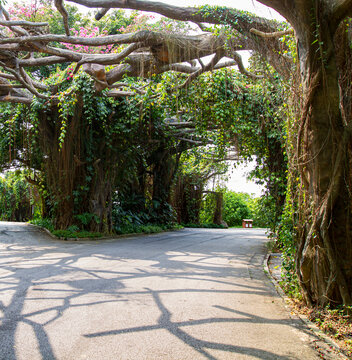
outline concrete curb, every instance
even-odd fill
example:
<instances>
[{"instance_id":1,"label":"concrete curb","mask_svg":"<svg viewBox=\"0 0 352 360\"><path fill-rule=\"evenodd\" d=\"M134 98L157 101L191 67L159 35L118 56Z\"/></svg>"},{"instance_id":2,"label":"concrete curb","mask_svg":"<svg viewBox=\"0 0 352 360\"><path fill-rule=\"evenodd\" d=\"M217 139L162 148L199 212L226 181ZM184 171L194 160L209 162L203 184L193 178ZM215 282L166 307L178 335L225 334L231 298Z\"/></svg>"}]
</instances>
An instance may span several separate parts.
<instances>
[{"instance_id":1,"label":"concrete curb","mask_svg":"<svg viewBox=\"0 0 352 360\"><path fill-rule=\"evenodd\" d=\"M303 324L305 324L308 329L312 331L314 335L315 335L325 343L331 349L344 360L349 360L350 358L346 356L342 350L337 343L336 343L327 335L305 316L297 312L290 304L290 300L281 287L279 283L272 275L269 264L270 259L273 254L268 252L264 259L263 267L269 279L274 286L278 294L283 300L286 308L290 313L291 317L293 315L297 318L301 320Z\"/></svg>"}]
</instances>

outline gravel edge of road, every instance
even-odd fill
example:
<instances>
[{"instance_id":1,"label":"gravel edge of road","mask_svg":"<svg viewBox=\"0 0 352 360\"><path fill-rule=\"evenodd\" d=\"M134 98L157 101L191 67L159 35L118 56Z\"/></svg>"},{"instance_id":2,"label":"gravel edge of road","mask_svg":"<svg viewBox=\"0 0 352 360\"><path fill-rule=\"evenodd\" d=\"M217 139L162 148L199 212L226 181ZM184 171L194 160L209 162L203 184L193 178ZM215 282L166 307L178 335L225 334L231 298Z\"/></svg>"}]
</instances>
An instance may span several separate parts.
<instances>
[{"instance_id":1,"label":"gravel edge of road","mask_svg":"<svg viewBox=\"0 0 352 360\"><path fill-rule=\"evenodd\" d=\"M263 264L264 271L267 276L271 282L274 286L278 294L283 300L284 305L286 310L290 312L290 316L301 320L304 325L327 346L331 351L333 349L334 355L338 355L341 359L346 360L350 360L344 353L340 347L327 335L305 316L297 312L290 304L290 300L281 287L278 281L272 276L272 272L270 264L270 258L274 255L278 255L273 253L269 252L265 256ZM324 350L329 352L329 350L325 349ZM314 349L319 352L316 348Z\"/></svg>"}]
</instances>

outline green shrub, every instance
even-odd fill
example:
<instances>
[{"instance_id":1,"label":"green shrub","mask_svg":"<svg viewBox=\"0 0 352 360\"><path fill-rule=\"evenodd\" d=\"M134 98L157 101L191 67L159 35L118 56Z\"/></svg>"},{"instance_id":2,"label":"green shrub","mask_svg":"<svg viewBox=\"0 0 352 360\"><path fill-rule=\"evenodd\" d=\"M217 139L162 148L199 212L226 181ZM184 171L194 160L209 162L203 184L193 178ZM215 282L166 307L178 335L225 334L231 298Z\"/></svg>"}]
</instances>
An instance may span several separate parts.
<instances>
[{"instance_id":1,"label":"green shrub","mask_svg":"<svg viewBox=\"0 0 352 360\"><path fill-rule=\"evenodd\" d=\"M259 227L275 229L277 225L275 222L276 217L275 212L275 206L274 199L270 196L266 195L259 198L254 198L251 204L251 208L253 223L257 227Z\"/></svg>"},{"instance_id":2,"label":"green shrub","mask_svg":"<svg viewBox=\"0 0 352 360\"><path fill-rule=\"evenodd\" d=\"M32 216L32 201L31 197L30 186L26 180L24 172L16 171L14 172L7 172L4 177L0 177L0 220L5 221L28 221Z\"/></svg>"},{"instance_id":3,"label":"green shrub","mask_svg":"<svg viewBox=\"0 0 352 360\"><path fill-rule=\"evenodd\" d=\"M211 223L207 223L199 224L189 223L187 224L182 224L183 227L194 228L225 228L225 226L224 225L220 225Z\"/></svg>"},{"instance_id":4,"label":"green shrub","mask_svg":"<svg viewBox=\"0 0 352 360\"><path fill-rule=\"evenodd\" d=\"M227 223L229 227L236 226L241 226L243 218L253 218L252 205L254 200L249 194L245 193L237 193L233 191L227 190L223 190L223 220ZM200 222L204 224L212 223L214 215L215 205L215 196L212 192L206 196L206 197L203 203L203 208L200 215Z\"/></svg>"},{"instance_id":5,"label":"green shrub","mask_svg":"<svg viewBox=\"0 0 352 360\"><path fill-rule=\"evenodd\" d=\"M250 203L253 201L250 195L246 193L238 193L231 191L224 191L224 201L223 220L227 223L229 227L242 225L242 220L248 218L252 218L252 212L250 208Z\"/></svg>"},{"instance_id":6,"label":"green shrub","mask_svg":"<svg viewBox=\"0 0 352 360\"><path fill-rule=\"evenodd\" d=\"M45 228L51 232L55 231L54 230L54 227L52 219L44 218L37 218L29 221L32 224Z\"/></svg>"},{"instance_id":7,"label":"green shrub","mask_svg":"<svg viewBox=\"0 0 352 360\"><path fill-rule=\"evenodd\" d=\"M54 235L61 238L99 238L103 236L103 234L101 233L96 232L80 231L60 230L56 230L52 231L53 236Z\"/></svg>"},{"instance_id":8,"label":"green shrub","mask_svg":"<svg viewBox=\"0 0 352 360\"><path fill-rule=\"evenodd\" d=\"M149 224L144 225L132 224L126 224L128 225L123 225L120 227L116 228L116 233L119 234L146 233L147 234L153 233L156 233L168 230L174 230L181 229L184 227L183 226L176 224L165 224L161 225Z\"/></svg>"}]
</instances>

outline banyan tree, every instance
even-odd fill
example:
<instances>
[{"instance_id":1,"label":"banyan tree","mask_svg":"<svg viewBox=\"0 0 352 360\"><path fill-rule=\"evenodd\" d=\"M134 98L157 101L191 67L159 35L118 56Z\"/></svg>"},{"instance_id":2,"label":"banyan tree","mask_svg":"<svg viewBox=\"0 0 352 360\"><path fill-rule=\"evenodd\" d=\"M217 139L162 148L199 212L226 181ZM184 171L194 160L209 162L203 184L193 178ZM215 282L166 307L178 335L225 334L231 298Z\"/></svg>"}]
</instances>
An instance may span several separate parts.
<instances>
[{"instance_id":1,"label":"banyan tree","mask_svg":"<svg viewBox=\"0 0 352 360\"><path fill-rule=\"evenodd\" d=\"M248 72L242 63L239 51L250 50L268 64L291 86L292 94L288 103L289 142L288 147L290 165L298 173L297 190L296 270L305 299L310 304L325 304L329 302L351 304L352 282L352 229L351 212L352 208L351 75L351 32L352 0L264 0L260 2L278 11L288 22L271 21L243 11L221 7L204 6L197 8L183 8L153 1L133 0L71 0L70 2L93 8L101 8L96 15L98 19L109 16L109 8L130 9L155 12L172 19L197 23L198 31L191 34L145 30L129 33L91 37L82 37L71 32L69 25L70 20L63 0L55 0L54 4L62 16L65 34L47 33L46 24L14 19L2 6L0 23L3 27L0 40L0 65L4 71L0 74L0 101L25 104L37 109L36 121L41 137L40 147L45 159L43 170L47 173L46 186L56 195L59 205L65 213L70 206L60 194L67 194L84 177L93 177L86 195L82 199L94 214L104 213L109 202L109 172L113 172L111 162L124 161L112 155L123 140L113 143L105 143L97 140L104 128L94 133L90 148L82 148L80 138L87 135L83 130L94 126L94 114L90 115L84 85L73 89L54 80L51 84L40 81L36 70L59 65L63 69L72 66L66 76L73 76L83 70L82 81L94 84L90 89L98 98L103 93L105 105L94 103L104 113L109 97L126 99L144 91L143 87L136 86L126 80L135 77L147 79L168 71L187 74L187 78L178 87L183 89L202 73L227 66L237 66L239 71L254 79L267 73ZM116 107L111 111L107 111L104 122L114 124L120 109ZM100 47L109 45L112 50L104 53L84 52L76 49ZM93 147L101 150L100 156L89 157L89 152ZM62 113L67 115L64 122Z\"/></svg>"}]
</instances>

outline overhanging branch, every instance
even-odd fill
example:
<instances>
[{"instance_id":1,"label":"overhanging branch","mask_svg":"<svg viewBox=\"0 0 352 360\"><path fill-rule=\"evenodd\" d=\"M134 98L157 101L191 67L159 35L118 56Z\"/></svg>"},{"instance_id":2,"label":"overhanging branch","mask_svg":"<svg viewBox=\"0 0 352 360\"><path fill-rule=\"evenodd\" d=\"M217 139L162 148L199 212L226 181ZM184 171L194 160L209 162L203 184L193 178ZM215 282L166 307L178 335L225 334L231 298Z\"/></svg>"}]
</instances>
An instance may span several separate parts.
<instances>
[{"instance_id":1,"label":"overhanging branch","mask_svg":"<svg viewBox=\"0 0 352 360\"><path fill-rule=\"evenodd\" d=\"M293 29L289 29L284 31L280 31L268 33L260 31L254 28L252 28L251 27L250 32L263 38L276 38L281 37L285 35L294 34L294 30Z\"/></svg>"},{"instance_id":2,"label":"overhanging branch","mask_svg":"<svg viewBox=\"0 0 352 360\"><path fill-rule=\"evenodd\" d=\"M67 36L70 36L69 26L68 25L68 15L67 11L64 6L63 4L63 0L54 0L54 3L56 7L62 16L63 17L63 21L65 30Z\"/></svg>"}]
</instances>

